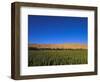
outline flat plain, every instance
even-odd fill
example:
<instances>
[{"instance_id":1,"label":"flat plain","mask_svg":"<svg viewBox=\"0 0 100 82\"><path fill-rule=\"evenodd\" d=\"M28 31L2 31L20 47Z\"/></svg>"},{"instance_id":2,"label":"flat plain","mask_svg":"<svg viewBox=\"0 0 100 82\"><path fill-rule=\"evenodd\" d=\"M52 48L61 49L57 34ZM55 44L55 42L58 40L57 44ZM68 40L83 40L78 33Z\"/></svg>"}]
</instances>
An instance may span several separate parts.
<instances>
[{"instance_id":1,"label":"flat plain","mask_svg":"<svg viewBox=\"0 0 100 82\"><path fill-rule=\"evenodd\" d=\"M73 65L81 64L85 64L89 63L86 61L88 61L87 59L88 55L87 57L88 53L87 55L88 50L87 49L87 45L83 44L29 44L28 51L28 66L44 66L59 65L70 65L74 64Z\"/></svg>"}]
</instances>

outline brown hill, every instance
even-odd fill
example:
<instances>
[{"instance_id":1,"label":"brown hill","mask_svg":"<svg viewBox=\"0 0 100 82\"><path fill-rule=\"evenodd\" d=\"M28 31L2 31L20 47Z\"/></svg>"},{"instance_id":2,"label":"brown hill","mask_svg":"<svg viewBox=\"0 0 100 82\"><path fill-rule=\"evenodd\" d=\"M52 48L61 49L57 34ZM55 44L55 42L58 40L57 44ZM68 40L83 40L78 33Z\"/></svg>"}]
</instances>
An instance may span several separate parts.
<instances>
[{"instance_id":1,"label":"brown hill","mask_svg":"<svg viewBox=\"0 0 100 82\"><path fill-rule=\"evenodd\" d=\"M28 47L31 48L29 47L34 48L45 48L58 49L87 49L87 45L85 44L29 44Z\"/></svg>"}]
</instances>

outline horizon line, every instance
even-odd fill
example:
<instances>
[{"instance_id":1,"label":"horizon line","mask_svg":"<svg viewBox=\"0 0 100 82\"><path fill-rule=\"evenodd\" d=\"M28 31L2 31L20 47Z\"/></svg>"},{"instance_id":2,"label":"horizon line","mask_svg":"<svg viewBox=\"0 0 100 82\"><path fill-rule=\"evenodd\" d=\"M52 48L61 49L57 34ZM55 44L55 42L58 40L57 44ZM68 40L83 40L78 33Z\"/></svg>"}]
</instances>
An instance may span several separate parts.
<instances>
[{"instance_id":1,"label":"horizon line","mask_svg":"<svg viewBox=\"0 0 100 82\"><path fill-rule=\"evenodd\" d=\"M33 44L82 44L80 45L84 44L82 45L87 45L87 43L28 43L28 45Z\"/></svg>"}]
</instances>

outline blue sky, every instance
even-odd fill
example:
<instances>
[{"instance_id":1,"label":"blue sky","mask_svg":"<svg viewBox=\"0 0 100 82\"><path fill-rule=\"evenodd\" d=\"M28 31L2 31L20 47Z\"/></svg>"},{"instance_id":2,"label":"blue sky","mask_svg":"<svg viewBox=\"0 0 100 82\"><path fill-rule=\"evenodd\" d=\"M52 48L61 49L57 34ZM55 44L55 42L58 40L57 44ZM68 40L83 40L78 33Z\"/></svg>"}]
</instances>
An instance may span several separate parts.
<instances>
[{"instance_id":1,"label":"blue sky","mask_svg":"<svg viewBox=\"0 0 100 82\"><path fill-rule=\"evenodd\" d=\"M50 16L34 15L28 15L28 43L31 44L61 44L65 43L63 44L71 43L86 44L87 44L88 29L87 25L88 27L88 19L85 17L68 17L64 16L66 17L58 16Z\"/></svg>"}]
</instances>

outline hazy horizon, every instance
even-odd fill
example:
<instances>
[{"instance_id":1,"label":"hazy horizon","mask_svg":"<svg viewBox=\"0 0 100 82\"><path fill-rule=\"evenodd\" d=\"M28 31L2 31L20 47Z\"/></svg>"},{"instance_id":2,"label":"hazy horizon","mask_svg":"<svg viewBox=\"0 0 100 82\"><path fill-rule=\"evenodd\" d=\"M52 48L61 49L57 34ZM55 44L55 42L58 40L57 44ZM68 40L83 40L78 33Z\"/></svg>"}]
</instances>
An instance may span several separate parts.
<instances>
[{"instance_id":1,"label":"hazy horizon","mask_svg":"<svg viewBox=\"0 0 100 82\"><path fill-rule=\"evenodd\" d=\"M27 43L30 44L77 44L84 45L88 45L84 43Z\"/></svg>"}]
</instances>

